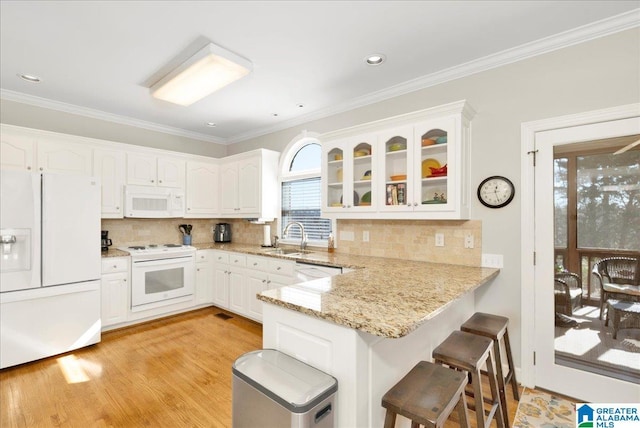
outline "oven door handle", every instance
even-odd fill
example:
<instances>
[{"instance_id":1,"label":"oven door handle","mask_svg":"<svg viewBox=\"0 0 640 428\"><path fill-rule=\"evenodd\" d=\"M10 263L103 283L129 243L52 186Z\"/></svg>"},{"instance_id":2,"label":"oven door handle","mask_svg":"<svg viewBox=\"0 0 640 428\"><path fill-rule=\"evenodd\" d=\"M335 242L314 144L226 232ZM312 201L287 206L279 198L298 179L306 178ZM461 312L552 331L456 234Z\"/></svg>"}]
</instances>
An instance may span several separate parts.
<instances>
[{"instance_id":1,"label":"oven door handle","mask_svg":"<svg viewBox=\"0 0 640 428\"><path fill-rule=\"evenodd\" d=\"M165 265L172 262L177 263L188 261L194 259L194 255L189 255L185 256L169 256L165 258L154 259L148 260L134 260L132 261L134 265L154 266L155 265Z\"/></svg>"}]
</instances>

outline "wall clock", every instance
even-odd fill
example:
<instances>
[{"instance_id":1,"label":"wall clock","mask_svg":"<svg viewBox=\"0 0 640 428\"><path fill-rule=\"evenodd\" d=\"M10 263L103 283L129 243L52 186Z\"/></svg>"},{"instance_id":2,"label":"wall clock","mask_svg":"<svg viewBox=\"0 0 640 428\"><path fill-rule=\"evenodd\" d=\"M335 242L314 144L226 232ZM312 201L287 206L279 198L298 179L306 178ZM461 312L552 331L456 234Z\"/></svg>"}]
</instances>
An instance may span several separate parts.
<instances>
[{"instance_id":1,"label":"wall clock","mask_svg":"<svg viewBox=\"0 0 640 428\"><path fill-rule=\"evenodd\" d=\"M477 194L478 198L483 205L490 208L500 208L506 206L513 200L515 193L515 188L512 182L508 178L501 176L492 176L483 180L478 187Z\"/></svg>"}]
</instances>

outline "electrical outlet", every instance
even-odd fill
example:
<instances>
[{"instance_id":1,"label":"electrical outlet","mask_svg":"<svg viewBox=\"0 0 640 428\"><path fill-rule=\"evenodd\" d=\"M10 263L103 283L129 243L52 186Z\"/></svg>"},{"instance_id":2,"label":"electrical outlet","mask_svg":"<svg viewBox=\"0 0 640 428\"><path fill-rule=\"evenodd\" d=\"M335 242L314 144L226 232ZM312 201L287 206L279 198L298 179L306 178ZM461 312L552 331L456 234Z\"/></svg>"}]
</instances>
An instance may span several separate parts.
<instances>
[{"instance_id":1,"label":"electrical outlet","mask_svg":"<svg viewBox=\"0 0 640 428\"><path fill-rule=\"evenodd\" d=\"M369 242L370 238L369 231L363 231L363 234L362 238L363 242Z\"/></svg>"},{"instance_id":2,"label":"electrical outlet","mask_svg":"<svg viewBox=\"0 0 640 428\"><path fill-rule=\"evenodd\" d=\"M435 246L438 247L443 247L445 246L445 242L444 235L443 233L436 233L435 236Z\"/></svg>"},{"instance_id":3,"label":"electrical outlet","mask_svg":"<svg viewBox=\"0 0 640 428\"><path fill-rule=\"evenodd\" d=\"M471 233L467 234L466 233L464 240L464 248L473 249L474 247L474 238L473 234L469 234Z\"/></svg>"},{"instance_id":4,"label":"electrical outlet","mask_svg":"<svg viewBox=\"0 0 640 428\"><path fill-rule=\"evenodd\" d=\"M503 255L495 254L482 254L482 267L495 268L503 268Z\"/></svg>"}]
</instances>

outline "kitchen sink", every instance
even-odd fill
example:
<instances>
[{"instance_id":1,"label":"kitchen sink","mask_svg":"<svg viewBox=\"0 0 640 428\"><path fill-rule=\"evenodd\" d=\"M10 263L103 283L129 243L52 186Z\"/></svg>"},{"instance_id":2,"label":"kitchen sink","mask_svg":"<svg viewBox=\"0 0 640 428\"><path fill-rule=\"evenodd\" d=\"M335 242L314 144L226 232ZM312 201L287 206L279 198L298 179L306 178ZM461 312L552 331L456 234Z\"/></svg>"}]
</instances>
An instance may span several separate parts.
<instances>
[{"instance_id":1,"label":"kitchen sink","mask_svg":"<svg viewBox=\"0 0 640 428\"><path fill-rule=\"evenodd\" d=\"M267 250L263 251L267 254L270 254L288 256L293 257L300 256L311 253L311 251L292 248L277 248L275 249Z\"/></svg>"}]
</instances>

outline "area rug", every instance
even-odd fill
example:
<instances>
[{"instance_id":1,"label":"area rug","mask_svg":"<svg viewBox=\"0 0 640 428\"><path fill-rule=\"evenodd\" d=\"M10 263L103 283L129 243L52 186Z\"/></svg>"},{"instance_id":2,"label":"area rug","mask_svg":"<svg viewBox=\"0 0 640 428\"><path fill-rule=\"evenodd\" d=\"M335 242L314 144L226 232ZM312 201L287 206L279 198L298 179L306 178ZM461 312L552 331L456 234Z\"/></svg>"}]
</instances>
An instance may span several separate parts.
<instances>
[{"instance_id":1,"label":"area rug","mask_svg":"<svg viewBox=\"0 0 640 428\"><path fill-rule=\"evenodd\" d=\"M513 425L514 428L575 428L575 403L565 399L550 394L546 392L525 388L519 402Z\"/></svg>"}]
</instances>

